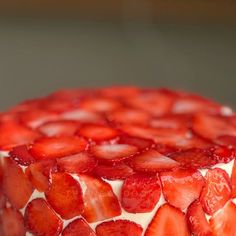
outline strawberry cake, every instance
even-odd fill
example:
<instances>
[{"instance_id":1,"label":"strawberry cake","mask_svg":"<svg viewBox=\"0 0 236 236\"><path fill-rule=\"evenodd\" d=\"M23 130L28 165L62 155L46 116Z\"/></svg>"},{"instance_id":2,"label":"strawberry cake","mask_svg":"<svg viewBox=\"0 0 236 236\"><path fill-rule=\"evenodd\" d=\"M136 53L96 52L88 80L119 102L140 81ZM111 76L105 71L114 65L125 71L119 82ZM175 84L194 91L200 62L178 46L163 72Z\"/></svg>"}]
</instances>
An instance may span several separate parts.
<instances>
[{"instance_id":1,"label":"strawberry cake","mask_svg":"<svg viewBox=\"0 0 236 236\"><path fill-rule=\"evenodd\" d=\"M194 94L166 89L144 89L133 87L113 87L109 88L75 90L62 90L45 97L26 101L0 114L0 236L9 236L148 236L236 236L236 165L235 161L236 135L236 115L231 109Z\"/></svg>"}]
</instances>

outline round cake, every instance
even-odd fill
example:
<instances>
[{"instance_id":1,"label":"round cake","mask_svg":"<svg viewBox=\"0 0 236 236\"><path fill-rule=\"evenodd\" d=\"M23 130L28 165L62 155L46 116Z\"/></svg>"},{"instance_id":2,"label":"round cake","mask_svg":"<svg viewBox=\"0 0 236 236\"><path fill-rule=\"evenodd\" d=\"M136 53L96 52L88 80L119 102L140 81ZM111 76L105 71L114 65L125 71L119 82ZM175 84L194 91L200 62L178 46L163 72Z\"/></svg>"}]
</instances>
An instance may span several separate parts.
<instances>
[{"instance_id":1,"label":"round cake","mask_svg":"<svg viewBox=\"0 0 236 236\"><path fill-rule=\"evenodd\" d=\"M26 101L0 114L0 236L59 236L199 236L236 236L236 164L234 164L236 143L236 116L231 109L194 94L166 89L144 89L133 87L110 87L112 88L63 90L44 97Z\"/></svg>"}]
</instances>

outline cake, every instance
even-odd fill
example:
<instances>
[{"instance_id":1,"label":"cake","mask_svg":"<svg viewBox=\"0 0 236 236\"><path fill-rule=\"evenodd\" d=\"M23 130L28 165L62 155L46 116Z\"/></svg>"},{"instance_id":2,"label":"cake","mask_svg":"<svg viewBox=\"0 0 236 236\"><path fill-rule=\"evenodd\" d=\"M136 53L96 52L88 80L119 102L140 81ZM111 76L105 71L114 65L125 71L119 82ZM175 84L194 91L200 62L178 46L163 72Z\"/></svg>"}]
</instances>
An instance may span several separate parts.
<instances>
[{"instance_id":1,"label":"cake","mask_svg":"<svg viewBox=\"0 0 236 236\"><path fill-rule=\"evenodd\" d=\"M166 89L144 89L133 87L110 87L112 88L62 90L45 97L26 101L0 114L0 236L58 236L181 236L236 236L236 164L234 163L236 142L236 116L230 108L194 94Z\"/></svg>"}]
</instances>

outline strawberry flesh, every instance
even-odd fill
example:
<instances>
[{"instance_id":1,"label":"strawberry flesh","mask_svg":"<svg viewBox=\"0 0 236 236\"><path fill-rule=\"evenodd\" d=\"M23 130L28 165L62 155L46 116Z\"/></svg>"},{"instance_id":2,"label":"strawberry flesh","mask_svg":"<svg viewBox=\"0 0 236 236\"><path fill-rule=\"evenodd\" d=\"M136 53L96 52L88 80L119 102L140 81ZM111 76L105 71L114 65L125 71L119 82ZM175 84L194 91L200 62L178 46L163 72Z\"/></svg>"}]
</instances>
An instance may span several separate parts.
<instances>
[{"instance_id":1,"label":"strawberry flesh","mask_svg":"<svg viewBox=\"0 0 236 236\"><path fill-rule=\"evenodd\" d=\"M236 198L236 162L234 159L234 163L231 176L232 190L232 197L235 198Z\"/></svg>"}]
</instances>

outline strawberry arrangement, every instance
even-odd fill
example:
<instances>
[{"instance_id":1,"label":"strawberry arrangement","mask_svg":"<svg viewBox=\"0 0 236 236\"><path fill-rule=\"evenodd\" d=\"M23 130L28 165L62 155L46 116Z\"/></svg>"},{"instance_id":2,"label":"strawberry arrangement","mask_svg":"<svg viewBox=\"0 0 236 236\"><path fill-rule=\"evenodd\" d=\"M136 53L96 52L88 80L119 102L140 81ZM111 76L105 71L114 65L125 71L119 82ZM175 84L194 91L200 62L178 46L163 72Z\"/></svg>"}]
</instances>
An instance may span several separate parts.
<instances>
[{"instance_id":1,"label":"strawberry arrangement","mask_svg":"<svg viewBox=\"0 0 236 236\"><path fill-rule=\"evenodd\" d=\"M142 89L134 87L114 87L108 88L80 90L62 90L43 98L26 101L0 114L0 236L23 236L27 233L36 236L143 236L236 236L236 220L236 164L234 160L236 155L236 115L228 108L196 95L164 89Z\"/></svg>"}]
</instances>

